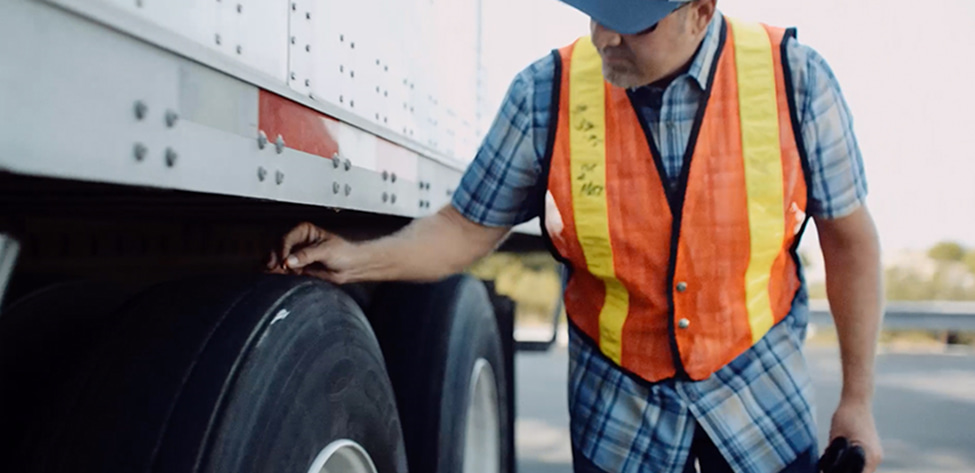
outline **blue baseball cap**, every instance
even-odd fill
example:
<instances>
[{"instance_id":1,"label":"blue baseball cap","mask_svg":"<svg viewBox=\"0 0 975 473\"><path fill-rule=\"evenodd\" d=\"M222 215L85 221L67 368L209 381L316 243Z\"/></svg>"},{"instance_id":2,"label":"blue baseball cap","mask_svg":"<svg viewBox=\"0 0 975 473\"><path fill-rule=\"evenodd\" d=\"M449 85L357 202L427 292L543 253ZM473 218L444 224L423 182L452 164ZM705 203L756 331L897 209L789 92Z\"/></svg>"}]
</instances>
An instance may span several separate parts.
<instances>
[{"instance_id":1,"label":"blue baseball cap","mask_svg":"<svg viewBox=\"0 0 975 473\"><path fill-rule=\"evenodd\" d=\"M562 0L563 2L572 6L591 17L595 21L605 27L622 34L634 34L647 30L679 7L690 0Z\"/></svg>"}]
</instances>

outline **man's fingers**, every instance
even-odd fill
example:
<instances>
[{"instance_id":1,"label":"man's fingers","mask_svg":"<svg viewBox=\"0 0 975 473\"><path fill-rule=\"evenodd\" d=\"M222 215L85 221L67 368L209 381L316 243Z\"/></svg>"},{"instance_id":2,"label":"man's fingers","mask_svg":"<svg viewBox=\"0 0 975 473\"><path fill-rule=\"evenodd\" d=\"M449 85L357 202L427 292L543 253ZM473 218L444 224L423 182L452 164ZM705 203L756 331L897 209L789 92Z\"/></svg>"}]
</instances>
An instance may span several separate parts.
<instances>
[{"instance_id":1,"label":"man's fingers","mask_svg":"<svg viewBox=\"0 0 975 473\"><path fill-rule=\"evenodd\" d=\"M298 270L317 262L328 268L327 259L329 248L328 241L326 240L298 250L287 256L285 262L285 266L291 270Z\"/></svg>"},{"instance_id":2,"label":"man's fingers","mask_svg":"<svg viewBox=\"0 0 975 473\"><path fill-rule=\"evenodd\" d=\"M287 258L295 248L305 247L310 245L314 245L327 239L329 234L323 230L308 222L303 222L286 234L282 242L282 246L280 254L282 258Z\"/></svg>"},{"instance_id":3,"label":"man's fingers","mask_svg":"<svg viewBox=\"0 0 975 473\"><path fill-rule=\"evenodd\" d=\"M272 251L270 254L266 265L267 269L272 271L276 269L280 269L281 265L280 259L276 252Z\"/></svg>"}]
</instances>

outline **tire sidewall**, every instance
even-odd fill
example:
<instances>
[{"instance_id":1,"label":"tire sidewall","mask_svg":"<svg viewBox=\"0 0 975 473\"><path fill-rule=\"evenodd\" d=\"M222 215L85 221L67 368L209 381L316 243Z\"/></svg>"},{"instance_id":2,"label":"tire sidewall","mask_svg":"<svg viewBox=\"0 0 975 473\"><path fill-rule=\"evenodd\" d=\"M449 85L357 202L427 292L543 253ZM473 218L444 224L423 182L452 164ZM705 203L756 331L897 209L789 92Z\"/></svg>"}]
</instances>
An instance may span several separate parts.
<instances>
[{"instance_id":1,"label":"tire sidewall","mask_svg":"<svg viewBox=\"0 0 975 473\"><path fill-rule=\"evenodd\" d=\"M448 311L451 316L450 333L448 340L446 369L444 370L443 391L440 413L440 436L441 454L437 472L463 472L468 410L471 400L472 376L477 361L482 358L489 363L493 371L498 405L498 419L499 435L506 431L508 402L507 398L505 365L498 329L493 310L482 284L475 280L466 279L459 285L456 299ZM505 465L506 443L499 438L499 465Z\"/></svg>"},{"instance_id":2,"label":"tire sidewall","mask_svg":"<svg viewBox=\"0 0 975 473\"><path fill-rule=\"evenodd\" d=\"M270 307L267 313L280 315L288 310L287 318L268 324L251 347L235 381L234 392L223 407L220 430L216 433L206 471L214 473L280 471L305 471L312 458L333 441L350 440L365 448L380 472L406 472L406 459L394 396L375 336L357 305L337 289L317 283L304 287ZM274 405L275 399L289 399L294 405ZM295 449L294 441L300 438L306 445ZM296 300L303 300L304 307L298 308Z\"/></svg>"}]
</instances>

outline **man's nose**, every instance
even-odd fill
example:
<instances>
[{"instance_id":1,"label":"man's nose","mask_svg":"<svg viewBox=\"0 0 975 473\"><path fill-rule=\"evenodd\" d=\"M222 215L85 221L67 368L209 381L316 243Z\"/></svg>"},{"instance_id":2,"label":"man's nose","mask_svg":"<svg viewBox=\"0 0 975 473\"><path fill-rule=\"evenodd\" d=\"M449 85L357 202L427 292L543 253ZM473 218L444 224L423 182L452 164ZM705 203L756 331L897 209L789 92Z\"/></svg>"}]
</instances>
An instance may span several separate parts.
<instances>
[{"instance_id":1,"label":"man's nose","mask_svg":"<svg viewBox=\"0 0 975 473\"><path fill-rule=\"evenodd\" d=\"M623 40L619 33L604 26L593 20L591 23L591 35L593 44L595 45L597 49L602 50L608 47L612 47L619 46Z\"/></svg>"}]
</instances>

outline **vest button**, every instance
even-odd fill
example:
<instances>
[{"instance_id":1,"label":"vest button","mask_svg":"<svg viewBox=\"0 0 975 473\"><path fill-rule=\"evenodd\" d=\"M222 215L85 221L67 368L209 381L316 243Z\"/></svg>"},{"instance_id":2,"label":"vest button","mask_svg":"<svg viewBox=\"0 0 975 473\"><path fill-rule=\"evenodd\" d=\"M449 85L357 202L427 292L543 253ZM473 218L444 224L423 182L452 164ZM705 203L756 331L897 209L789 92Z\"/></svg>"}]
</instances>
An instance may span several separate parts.
<instances>
[{"instance_id":1,"label":"vest button","mask_svg":"<svg viewBox=\"0 0 975 473\"><path fill-rule=\"evenodd\" d=\"M686 291L687 289L687 283L685 282L678 282L676 285L676 289L677 291L682 293Z\"/></svg>"},{"instance_id":2,"label":"vest button","mask_svg":"<svg viewBox=\"0 0 975 473\"><path fill-rule=\"evenodd\" d=\"M690 324L690 322L687 318L683 318L678 321L678 327L681 329L685 329L689 328Z\"/></svg>"}]
</instances>

